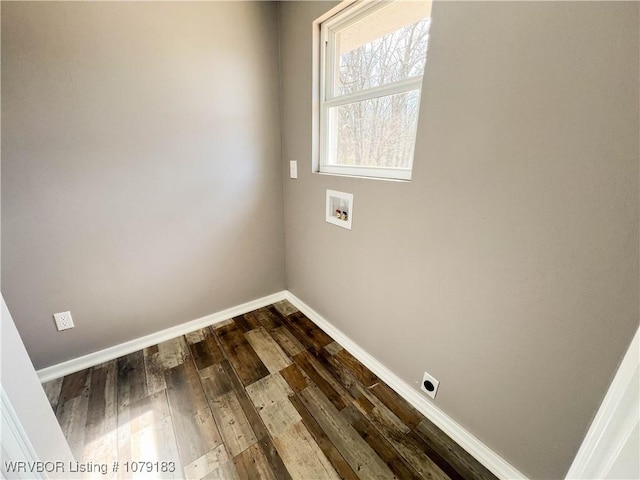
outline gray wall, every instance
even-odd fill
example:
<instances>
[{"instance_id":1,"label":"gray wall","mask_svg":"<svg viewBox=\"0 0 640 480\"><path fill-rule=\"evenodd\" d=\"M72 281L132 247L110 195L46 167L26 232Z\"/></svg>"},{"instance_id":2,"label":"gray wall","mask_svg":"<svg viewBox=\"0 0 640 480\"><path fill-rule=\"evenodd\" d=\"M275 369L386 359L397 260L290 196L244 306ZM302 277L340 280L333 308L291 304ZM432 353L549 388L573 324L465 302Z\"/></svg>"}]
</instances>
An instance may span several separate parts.
<instances>
[{"instance_id":1,"label":"gray wall","mask_svg":"<svg viewBox=\"0 0 640 480\"><path fill-rule=\"evenodd\" d=\"M73 455L37 377L35 370L2 295L0 292L0 386L7 396L15 415L33 448L33 452L40 461L73 461ZM13 444L13 437L8 430L3 428L0 433L0 457L4 460L24 460L9 458L8 446ZM68 474L52 472L49 478L66 478ZM10 478L12 477L2 465L2 477Z\"/></svg>"},{"instance_id":2,"label":"gray wall","mask_svg":"<svg viewBox=\"0 0 640 480\"><path fill-rule=\"evenodd\" d=\"M409 383L417 383L425 369L441 381L436 404L529 477L558 479L564 476L638 326L639 88L638 3L574 2L443 2L435 4L412 182L402 183L323 176L311 173L311 22L329 8L328 3L286 2L281 5L281 55L287 287ZM324 222L324 195L327 188L354 193L353 231L347 231ZM299 160L299 180L288 180L287 161Z\"/></svg>"},{"instance_id":3,"label":"gray wall","mask_svg":"<svg viewBox=\"0 0 640 480\"><path fill-rule=\"evenodd\" d=\"M284 289L284 257L278 85L277 13L269 2L145 3L77 2L9 3L2 8L2 282L5 299L36 368L40 368L190 320ZM77 327L57 334L51 314L70 309Z\"/></svg>"}]
</instances>

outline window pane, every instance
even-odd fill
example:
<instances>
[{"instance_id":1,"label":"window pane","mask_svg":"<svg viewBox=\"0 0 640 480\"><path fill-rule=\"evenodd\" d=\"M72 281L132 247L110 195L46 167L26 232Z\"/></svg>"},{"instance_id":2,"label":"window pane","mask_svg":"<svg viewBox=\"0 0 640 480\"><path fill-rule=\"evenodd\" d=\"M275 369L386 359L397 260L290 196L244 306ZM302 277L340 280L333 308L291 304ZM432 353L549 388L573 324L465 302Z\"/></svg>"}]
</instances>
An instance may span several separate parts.
<instances>
[{"instance_id":1,"label":"window pane","mask_svg":"<svg viewBox=\"0 0 640 480\"><path fill-rule=\"evenodd\" d=\"M366 100L332 108L330 114L333 121L336 154L329 159L329 164L401 168L411 168L417 123L420 95L418 89L408 92Z\"/></svg>"},{"instance_id":2,"label":"window pane","mask_svg":"<svg viewBox=\"0 0 640 480\"><path fill-rule=\"evenodd\" d=\"M336 33L336 62L334 96L343 95L405 79L423 74L426 57L431 2L394 2L385 7L375 11L361 20Z\"/></svg>"}]
</instances>

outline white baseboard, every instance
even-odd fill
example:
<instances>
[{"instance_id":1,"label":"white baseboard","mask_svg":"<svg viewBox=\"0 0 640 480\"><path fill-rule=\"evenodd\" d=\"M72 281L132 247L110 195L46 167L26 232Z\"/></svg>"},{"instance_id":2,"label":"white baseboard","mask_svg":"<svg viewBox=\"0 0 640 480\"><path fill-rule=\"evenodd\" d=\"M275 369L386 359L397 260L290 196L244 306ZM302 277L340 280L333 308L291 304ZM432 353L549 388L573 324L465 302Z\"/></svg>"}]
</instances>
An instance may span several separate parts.
<instances>
[{"instance_id":1,"label":"white baseboard","mask_svg":"<svg viewBox=\"0 0 640 480\"><path fill-rule=\"evenodd\" d=\"M566 479L599 479L606 478L631 434L640 421L640 395L638 391L638 377L640 370L640 343L639 332L637 331L595 417L567 474Z\"/></svg>"},{"instance_id":2,"label":"white baseboard","mask_svg":"<svg viewBox=\"0 0 640 480\"><path fill-rule=\"evenodd\" d=\"M154 333L141 337L95 352L54 365L37 371L39 379L42 383L103 363L185 334L271 304L285 299L287 292L281 291L237 306Z\"/></svg>"},{"instance_id":3,"label":"white baseboard","mask_svg":"<svg viewBox=\"0 0 640 480\"><path fill-rule=\"evenodd\" d=\"M291 292L287 291L286 298L304 314L368 368L420 412L500 479L527 479L524 475L500 456L452 419L414 388L403 380L342 332Z\"/></svg>"}]
</instances>

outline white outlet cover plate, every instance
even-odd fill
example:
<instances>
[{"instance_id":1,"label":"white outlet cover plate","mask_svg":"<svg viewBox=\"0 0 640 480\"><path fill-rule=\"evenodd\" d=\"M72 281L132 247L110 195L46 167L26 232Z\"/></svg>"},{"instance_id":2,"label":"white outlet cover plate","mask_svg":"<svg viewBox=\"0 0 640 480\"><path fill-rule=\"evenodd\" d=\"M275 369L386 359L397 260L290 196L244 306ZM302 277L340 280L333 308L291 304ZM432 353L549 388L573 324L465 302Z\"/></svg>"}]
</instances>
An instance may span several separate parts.
<instances>
[{"instance_id":1,"label":"white outlet cover plate","mask_svg":"<svg viewBox=\"0 0 640 480\"><path fill-rule=\"evenodd\" d=\"M290 162L290 178L295 179L297 179L298 178L297 173L297 161L293 160L291 161Z\"/></svg>"},{"instance_id":2,"label":"white outlet cover plate","mask_svg":"<svg viewBox=\"0 0 640 480\"><path fill-rule=\"evenodd\" d=\"M432 376L426 372L424 372L424 373L420 388L424 392L434 400L437 393L439 384L439 381ZM429 381L433 384L435 388L431 391L427 390L424 385L425 381Z\"/></svg>"},{"instance_id":3,"label":"white outlet cover plate","mask_svg":"<svg viewBox=\"0 0 640 480\"><path fill-rule=\"evenodd\" d=\"M58 331L62 331L68 329L74 328L74 325L70 311L66 312L62 312L54 314L55 321Z\"/></svg>"}]
</instances>

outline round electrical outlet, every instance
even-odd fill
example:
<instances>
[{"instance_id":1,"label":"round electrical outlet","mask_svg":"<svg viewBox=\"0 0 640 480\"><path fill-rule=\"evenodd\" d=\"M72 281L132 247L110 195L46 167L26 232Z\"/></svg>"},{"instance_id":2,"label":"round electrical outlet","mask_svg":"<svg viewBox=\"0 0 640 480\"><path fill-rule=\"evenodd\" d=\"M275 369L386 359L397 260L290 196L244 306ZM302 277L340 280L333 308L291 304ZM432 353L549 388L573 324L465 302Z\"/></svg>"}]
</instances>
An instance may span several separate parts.
<instances>
[{"instance_id":1,"label":"round electrical outlet","mask_svg":"<svg viewBox=\"0 0 640 480\"><path fill-rule=\"evenodd\" d=\"M425 371L422 379L422 383L420 387L423 392L434 400L438 390L439 385L439 381L427 372Z\"/></svg>"}]
</instances>

